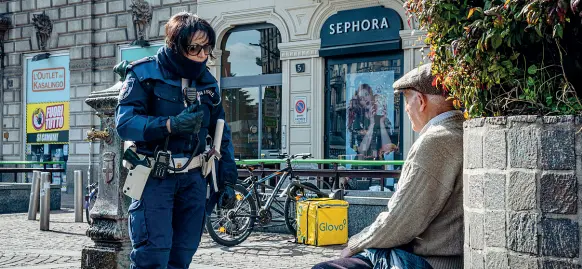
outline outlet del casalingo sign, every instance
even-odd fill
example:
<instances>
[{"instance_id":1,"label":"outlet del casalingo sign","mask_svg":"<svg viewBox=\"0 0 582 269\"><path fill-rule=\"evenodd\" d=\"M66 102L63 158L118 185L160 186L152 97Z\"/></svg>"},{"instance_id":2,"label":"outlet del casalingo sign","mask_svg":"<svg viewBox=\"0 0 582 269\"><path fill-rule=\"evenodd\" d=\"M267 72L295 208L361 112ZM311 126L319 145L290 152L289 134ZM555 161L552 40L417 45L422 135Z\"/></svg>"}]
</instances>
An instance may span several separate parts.
<instances>
[{"instance_id":1,"label":"outlet del casalingo sign","mask_svg":"<svg viewBox=\"0 0 582 269\"><path fill-rule=\"evenodd\" d=\"M321 48L330 48L334 47L347 48L344 52L349 55L351 47L361 47L369 44L386 42L397 43L398 47L400 46L399 41L400 39L399 32L402 28L402 21L398 13L392 9L377 6L366 8L341 11L327 19L322 28L320 33L321 39ZM357 51L361 53L366 51Z\"/></svg>"}]
</instances>

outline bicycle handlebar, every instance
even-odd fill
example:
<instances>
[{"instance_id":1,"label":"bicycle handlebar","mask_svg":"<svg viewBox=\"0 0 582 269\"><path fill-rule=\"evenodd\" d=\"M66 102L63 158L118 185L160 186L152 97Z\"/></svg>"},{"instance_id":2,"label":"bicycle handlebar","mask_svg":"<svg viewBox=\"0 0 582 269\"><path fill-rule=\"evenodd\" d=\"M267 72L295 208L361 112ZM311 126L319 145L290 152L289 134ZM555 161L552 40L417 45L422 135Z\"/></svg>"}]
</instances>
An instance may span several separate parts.
<instances>
[{"instance_id":1,"label":"bicycle handlebar","mask_svg":"<svg viewBox=\"0 0 582 269\"><path fill-rule=\"evenodd\" d=\"M290 160L298 158L306 159L312 157L312 154L310 153L300 153L289 156L288 153L283 153L279 154L277 153L273 153L269 155L272 156L276 157L280 159L285 159Z\"/></svg>"}]
</instances>

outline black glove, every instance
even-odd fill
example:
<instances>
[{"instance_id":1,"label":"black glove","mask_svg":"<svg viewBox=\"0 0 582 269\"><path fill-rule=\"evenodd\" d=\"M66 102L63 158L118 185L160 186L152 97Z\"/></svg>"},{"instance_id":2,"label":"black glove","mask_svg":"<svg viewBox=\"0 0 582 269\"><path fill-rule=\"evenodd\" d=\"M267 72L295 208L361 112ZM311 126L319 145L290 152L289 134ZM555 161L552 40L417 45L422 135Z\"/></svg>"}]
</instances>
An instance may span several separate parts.
<instances>
[{"instance_id":1,"label":"black glove","mask_svg":"<svg viewBox=\"0 0 582 269\"><path fill-rule=\"evenodd\" d=\"M172 134L186 134L188 135L193 134L197 134L200 130L202 124L203 118L203 111L197 111L198 105L194 104L187 108L178 115L169 117L170 119L170 128Z\"/></svg>"},{"instance_id":2,"label":"black glove","mask_svg":"<svg viewBox=\"0 0 582 269\"><path fill-rule=\"evenodd\" d=\"M219 207L223 209L233 209L236 205L237 201L236 194L233 188L229 186L226 186L224 190L222 192L219 201Z\"/></svg>"}]
</instances>

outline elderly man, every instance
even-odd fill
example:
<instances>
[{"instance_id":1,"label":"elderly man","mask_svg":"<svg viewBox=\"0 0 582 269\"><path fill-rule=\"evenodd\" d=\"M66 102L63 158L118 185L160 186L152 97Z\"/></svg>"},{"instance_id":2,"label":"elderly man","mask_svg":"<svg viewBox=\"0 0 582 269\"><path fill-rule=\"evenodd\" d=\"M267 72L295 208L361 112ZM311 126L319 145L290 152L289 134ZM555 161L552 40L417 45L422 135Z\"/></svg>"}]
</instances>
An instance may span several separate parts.
<instances>
[{"instance_id":1,"label":"elderly man","mask_svg":"<svg viewBox=\"0 0 582 269\"><path fill-rule=\"evenodd\" d=\"M420 132L420 136L410 150L401 174L398 189L388 203L388 210L380 214L373 223L358 234L350 238L347 246L342 252L340 259L314 265L313 269L372 268L419 268L452 269L463 268L463 200L462 196L463 136L463 115L461 111L455 110L453 105L441 91L432 85L431 64L426 64L412 70L394 83L395 91L403 94L405 99L405 108L415 132Z\"/></svg>"}]
</instances>

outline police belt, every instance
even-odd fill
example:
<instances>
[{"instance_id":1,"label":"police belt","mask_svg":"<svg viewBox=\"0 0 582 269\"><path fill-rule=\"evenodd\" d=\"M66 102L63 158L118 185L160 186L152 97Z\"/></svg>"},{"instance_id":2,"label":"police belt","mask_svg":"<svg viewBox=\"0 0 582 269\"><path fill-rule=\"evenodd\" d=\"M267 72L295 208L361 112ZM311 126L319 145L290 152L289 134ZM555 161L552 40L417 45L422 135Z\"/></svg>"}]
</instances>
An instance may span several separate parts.
<instances>
[{"instance_id":1,"label":"police belt","mask_svg":"<svg viewBox=\"0 0 582 269\"><path fill-rule=\"evenodd\" d=\"M203 153L192 158L191 162L189 163L188 167L180 171L175 171L169 170L167 171L171 174L178 173L186 173L191 170L198 169L202 167L205 161L205 156ZM184 157L182 158L172 158L170 162L169 163L169 167L174 168L180 169L181 168L186 164L189 158L188 157ZM155 163L155 159L151 157L148 157L153 167L154 163Z\"/></svg>"}]
</instances>

